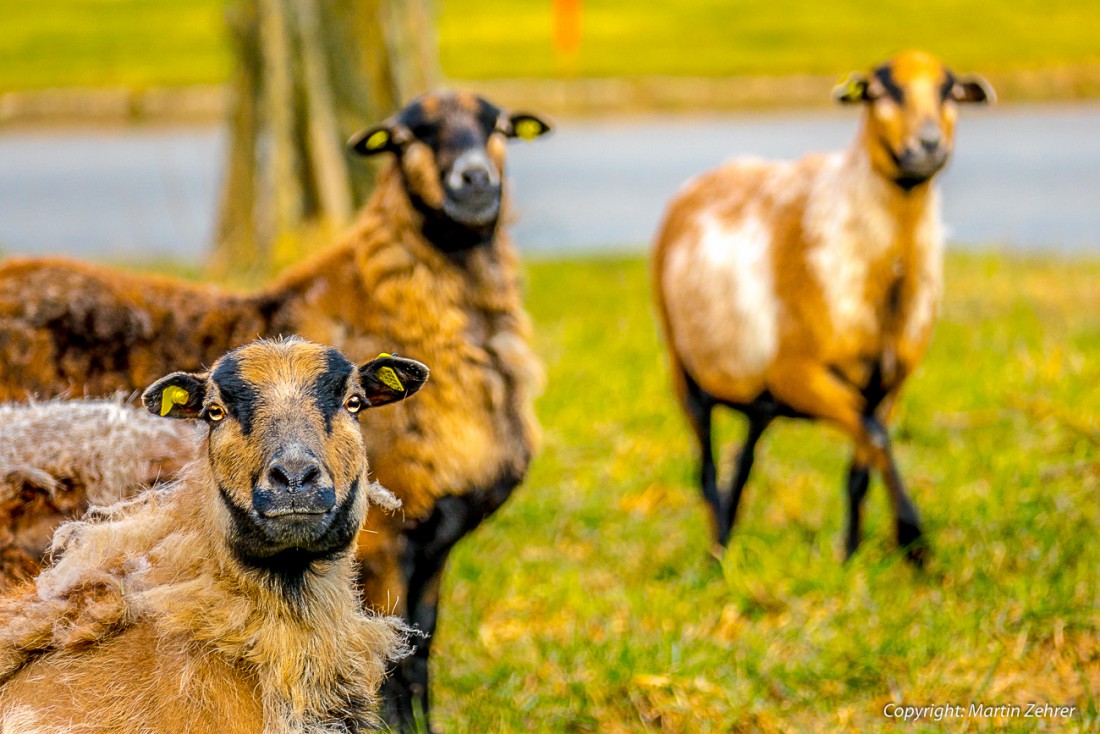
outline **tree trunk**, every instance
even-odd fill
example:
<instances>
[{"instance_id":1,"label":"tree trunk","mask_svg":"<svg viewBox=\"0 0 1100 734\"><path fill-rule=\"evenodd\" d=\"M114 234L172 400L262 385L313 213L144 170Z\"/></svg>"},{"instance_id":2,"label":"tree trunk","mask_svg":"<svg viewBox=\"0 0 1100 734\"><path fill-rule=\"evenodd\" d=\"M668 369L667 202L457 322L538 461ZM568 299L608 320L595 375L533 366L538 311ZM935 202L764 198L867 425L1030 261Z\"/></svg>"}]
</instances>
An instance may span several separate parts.
<instances>
[{"instance_id":1,"label":"tree trunk","mask_svg":"<svg viewBox=\"0 0 1100 734\"><path fill-rule=\"evenodd\" d=\"M311 241L326 238L349 222L355 207L367 195L372 179L372 168L348 155L344 143L357 129L384 119L407 101L437 84L440 78L437 47L433 33L431 0L236 0L227 16L236 57L226 170L210 267L215 277L252 282L298 258Z\"/></svg>"}]
</instances>

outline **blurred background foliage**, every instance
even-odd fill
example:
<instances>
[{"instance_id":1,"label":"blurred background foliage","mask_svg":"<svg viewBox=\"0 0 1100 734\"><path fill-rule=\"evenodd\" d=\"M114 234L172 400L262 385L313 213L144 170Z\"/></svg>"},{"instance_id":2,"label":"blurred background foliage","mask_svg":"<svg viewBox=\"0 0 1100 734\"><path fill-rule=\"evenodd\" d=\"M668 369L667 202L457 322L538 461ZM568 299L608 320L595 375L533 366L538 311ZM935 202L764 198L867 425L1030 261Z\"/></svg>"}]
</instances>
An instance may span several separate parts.
<instances>
[{"instance_id":1,"label":"blurred background foliage","mask_svg":"<svg viewBox=\"0 0 1100 734\"><path fill-rule=\"evenodd\" d=\"M552 0L436 0L442 69L449 78L467 80L565 76L696 75L700 76L830 74L861 67L902 47L920 46L951 60L956 67L998 71L1059 67L1100 67L1096 29L1100 27L1100 4L1094 0L928 1L885 0L873 3L850 0L774 2L767 0L637 0L583 0L582 43L572 59L555 54ZM0 90L79 86L144 87L224 83L230 79L232 56L225 24L226 0L57 0L47 3L0 0L4 31L0 36Z\"/></svg>"}]
</instances>

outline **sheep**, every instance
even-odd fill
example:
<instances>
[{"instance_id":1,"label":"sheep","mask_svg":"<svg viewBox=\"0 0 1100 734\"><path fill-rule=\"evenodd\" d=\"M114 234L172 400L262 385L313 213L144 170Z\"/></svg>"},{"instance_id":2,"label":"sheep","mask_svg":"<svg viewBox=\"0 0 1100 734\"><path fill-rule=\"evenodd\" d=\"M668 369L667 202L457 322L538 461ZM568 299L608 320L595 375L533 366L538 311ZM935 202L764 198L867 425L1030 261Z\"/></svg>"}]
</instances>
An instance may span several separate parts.
<instances>
[{"instance_id":1,"label":"sheep","mask_svg":"<svg viewBox=\"0 0 1100 734\"><path fill-rule=\"evenodd\" d=\"M833 92L840 103L865 105L862 124L853 143L843 152L810 156L794 162L735 160L686 183L669 204L654 244L651 262L656 308L669 352L675 392L700 445L702 490L719 547L727 545L760 436L777 416L819 419L840 429L855 443L847 480L848 516L844 551L849 558L861 543L861 507L873 468L882 475L890 493L898 542L918 566L928 553L919 518L897 470L886 426L900 389L927 350L941 294L943 236L935 177L952 152L957 103L990 102L995 95L986 81L976 75L956 76L932 55L909 50L876 67L870 75L854 73ZM718 492L710 423L715 406L733 407L748 418L748 431L727 492Z\"/></svg>"},{"instance_id":2,"label":"sheep","mask_svg":"<svg viewBox=\"0 0 1100 734\"><path fill-rule=\"evenodd\" d=\"M358 550L365 603L378 610L396 610L427 634L386 685L390 722L399 727L411 720L414 703L428 711L428 654L436 620L439 579L451 548L505 501L525 475L539 436L532 403L541 383L541 368L530 347L530 324L521 302L516 254L501 225L507 207L502 188L506 140L538 138L551 127L536 115L506 112L473 94L460 92L423 95L382 124L358 133L349 143L358 155L391 157L357 223L339 244L277 278L271 286L249 295L59 259L13 260L0 267L0 401L71 393L95 396L138 389L177 365L193 370L254 337L293 333L334 346L358 360L388 348L432 363L436 376L431 390L398 415L367 416L363 422L367 451L376 478L402 499L402 514L372 513Z\"/></svg>"},{"instance_id":3,"label":"sheep","mask_svg":"<svg viewBox=\"0 0 1100 734\"><path fill-rule=\"evenodd\" d=\"M172 480L194 453L195 437L190 425L166 422L124 404L121 399L0 404L0 591L11 582L36 575L55 528L61 521L82 515L89 505L107 505L131 496L145 486Z\"/></svg>"},{"instance_id":4,"label":"sheep","mask_svg":"<svg viewBox=\"0 0 1100 734\"><path fill-rule=\"evenodd\" d=\"M378 724L373 709L387 664L405 653L408 629L401 619L362 611L354 583L353 548L371 497L395 499L370 481L358 416L362 412L415 394L429 374L423 363L384 355L357 367L335 349L292 338L255 342L227 353L207 373L174 372L154 382L141 396L147 409L157 415L207 424L200 458L182 470L176 483L165 484L61 526L54 539L55 562L36 579L0 599L0 732L245 732L271 734L329 734L360 731Z\"/></svg>"}]
</instances>

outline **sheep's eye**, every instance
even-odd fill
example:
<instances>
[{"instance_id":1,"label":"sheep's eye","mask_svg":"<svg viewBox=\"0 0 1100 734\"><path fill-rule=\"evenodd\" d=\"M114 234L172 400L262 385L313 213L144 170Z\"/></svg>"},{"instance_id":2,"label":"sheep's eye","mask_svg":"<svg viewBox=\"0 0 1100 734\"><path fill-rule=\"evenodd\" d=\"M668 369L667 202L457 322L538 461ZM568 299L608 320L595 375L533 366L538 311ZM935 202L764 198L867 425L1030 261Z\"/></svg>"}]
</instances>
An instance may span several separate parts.
<instances>
[{"instance_id":1,"label":"sheep's eye","mask_svg":"<svg viewBox=\"0 0 1100 734\"><path fill-rule=\"evenodd\" d=\"M226 413L225 412L224 408L216 404L212 404L207 409L207 416L210 421L214 422L218 422L224 419Z\"/></svg>"},{"instance_id":2,"label":"sheep's eye","mask_svg":"<svg viewBox=\"0 0 1100 734\"><path fill-rule=\"evenodd\" d=\"M345 401L344 406L348 412L354 414L359 412L363 406L363 399L357 395L352 395Z\"/></svg>"},{"instance_id":3,"label":"sheep's eye","mask_svg":"<svg viewBox=\"0 0 1100 734\"><path fill-rule=\"evenodd\" d=\"M412 127L411 131L414 137L424 143L430 146L434 145L438 136L435 126L426 124L420 124Z\"/></svg>"}]
</instances>

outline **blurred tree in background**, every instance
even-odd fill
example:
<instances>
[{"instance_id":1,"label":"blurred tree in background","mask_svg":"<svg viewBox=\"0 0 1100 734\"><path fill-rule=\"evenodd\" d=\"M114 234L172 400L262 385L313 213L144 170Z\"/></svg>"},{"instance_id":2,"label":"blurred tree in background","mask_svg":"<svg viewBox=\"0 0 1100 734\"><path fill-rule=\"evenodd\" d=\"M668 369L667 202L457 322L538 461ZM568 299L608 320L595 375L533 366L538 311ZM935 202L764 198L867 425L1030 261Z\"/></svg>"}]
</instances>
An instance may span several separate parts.
<instances>
[{"instance_id":1,"label":"blurred tree in background","mask_svg":"<svg viewBox=\"0 0 1100 734\"><path fill-rule=\"evenodd\" d=\"M247 279L278 268L298 258L306 242L345 226L371 186L371 168L350 158L344 144L352 132L386 117L411 98L437 84L441 77L430 0L234 0L228 15L235 59L227 165L211 267L216 275Z\"/></svg>"}]
</instances>

